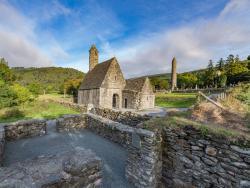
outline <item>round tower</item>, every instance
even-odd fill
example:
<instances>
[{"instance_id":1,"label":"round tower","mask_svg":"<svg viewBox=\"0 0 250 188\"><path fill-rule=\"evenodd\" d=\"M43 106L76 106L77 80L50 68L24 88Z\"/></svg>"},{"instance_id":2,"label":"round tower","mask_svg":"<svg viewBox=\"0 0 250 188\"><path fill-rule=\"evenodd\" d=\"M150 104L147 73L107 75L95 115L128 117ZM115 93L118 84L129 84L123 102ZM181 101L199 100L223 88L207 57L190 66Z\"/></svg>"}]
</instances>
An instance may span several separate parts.
<instances>
[{"instance_id":1,"label":"round tower","mask_svg":"<svg viewBox=\"0 0 250 188\"><path fill-rule=\"evenodd\" d=\"M95 45L92 45L89 51L89 71L91 71L98 63L98 51Z\"/></svg>"},{"instance_id":2,"label":"round tower","mask_svg":"<svg viewBox=\"0 0 250 188\"><path fill-rule=\"evenodd\" d=\"M177 67L177 62L175 56L172 61L172 65L171 78L171 89L172 91L176 89L177 87L177 69L176 71Z\"/></svg>"}]
</instances>

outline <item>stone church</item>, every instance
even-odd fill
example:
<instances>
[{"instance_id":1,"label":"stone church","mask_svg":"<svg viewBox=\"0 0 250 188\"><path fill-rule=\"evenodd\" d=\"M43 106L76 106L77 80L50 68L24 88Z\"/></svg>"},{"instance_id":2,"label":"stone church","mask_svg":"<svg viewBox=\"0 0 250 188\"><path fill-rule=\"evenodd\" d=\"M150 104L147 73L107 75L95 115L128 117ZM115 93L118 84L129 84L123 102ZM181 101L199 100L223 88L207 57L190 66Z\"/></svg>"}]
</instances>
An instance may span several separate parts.
<instances>
[{"instance_id":1,"label":"stone church","mask_svg":"<svg viewBox=\"0 0 250 188\"><path fill-rule=\"evenodd\" d=\"M125 80L119 64L115 57L101 63L98 63L98 51L94 44L92 45L89 51L89 70L82 82L78 92L78 103L86 105L93 105L94 107L109 108L122 109L120 108L141 110L144 109L154 108L155 95L154 95L152 86L149 79L147 77L137 78Z\"/></svg>"}]
</instances>

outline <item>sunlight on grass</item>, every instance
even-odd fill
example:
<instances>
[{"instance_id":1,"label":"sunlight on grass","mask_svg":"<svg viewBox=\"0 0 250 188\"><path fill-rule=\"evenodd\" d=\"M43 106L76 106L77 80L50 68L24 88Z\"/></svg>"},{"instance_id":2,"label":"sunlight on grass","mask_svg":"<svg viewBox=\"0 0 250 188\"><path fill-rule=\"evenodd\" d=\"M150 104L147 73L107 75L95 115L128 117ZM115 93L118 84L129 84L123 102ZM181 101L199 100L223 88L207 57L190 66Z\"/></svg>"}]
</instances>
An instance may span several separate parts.
<instances>
[{"instance_id":1,"label":"sunlight on grass","mask_svg":"<svg viewBox=\"0 0 250 188\"><path fill-rule=\"evenodd\" d=\"M5 108L0 110L0 122L11 122L23 119L43 118L50 119L59 117L66 114L78 114L79 112L70 108L67 108L57 103L51 102L47 102L39 100L36 101L28 104L23 105L25 106L23 107L17 107Z\"/></svg>"},{"instance_id":2,"label":"sunlight on grass","mask_svg":"<svg viewBox=\"0 0 250 188\"><path fill-rule=\"evenodd\" d=\"M155 100L156 106L157 106L169 108L187 108L195 104L196 102L196 94L194 93L157 93L156 96L156 102Z\"/></svg>"}]
</instances>

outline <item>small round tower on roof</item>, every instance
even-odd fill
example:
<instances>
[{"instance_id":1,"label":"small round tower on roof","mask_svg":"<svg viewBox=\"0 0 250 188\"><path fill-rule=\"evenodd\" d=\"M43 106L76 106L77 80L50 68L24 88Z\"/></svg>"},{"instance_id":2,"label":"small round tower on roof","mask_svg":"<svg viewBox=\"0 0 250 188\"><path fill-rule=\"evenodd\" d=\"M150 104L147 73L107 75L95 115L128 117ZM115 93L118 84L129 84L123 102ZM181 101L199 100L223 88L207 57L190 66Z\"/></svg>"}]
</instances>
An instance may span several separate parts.
<instances>
[{"instance_id":1,"label":"small round tower on roof","mask_svg":"<svg viewBox=\"0 0 250 188\"><path fill-rule=\"evenodd\" d=\"M89 71L91 71L98 63L98 51L95 45L93 44L90 49L89 52Z\"/></svg>"},{"instance_id":2,"label":"small round tower on roof","mask_svg":"<svg viewBox=\"0 0 250 188\"><path fill-rule=\"evenodd\" d=\"M171 89L172 91L176 89L177 87L177 62L175 56L172 61L172 65L171 78Z\"/></svg>"}]
</instances>

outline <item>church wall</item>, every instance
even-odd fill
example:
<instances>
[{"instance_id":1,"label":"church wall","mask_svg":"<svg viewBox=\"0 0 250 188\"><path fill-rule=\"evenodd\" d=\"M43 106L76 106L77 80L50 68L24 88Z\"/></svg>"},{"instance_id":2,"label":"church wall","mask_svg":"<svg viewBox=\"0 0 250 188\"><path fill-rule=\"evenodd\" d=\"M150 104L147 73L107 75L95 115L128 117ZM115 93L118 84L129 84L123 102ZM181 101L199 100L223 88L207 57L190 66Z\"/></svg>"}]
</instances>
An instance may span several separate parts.
<instances>
[{"instance_id":1,"label":"church wall","mask_svg":"<svg viewBox=\"0 0 250 188\"><path fill-rule=\"evenodd\" d=\"M118 63L117 64L116 60L113 60L107 73L103 82L102 86L101 86L102 88L113 89L123 89L125 86L125 80L123 76L123 74Z\"/></svg>"},{"instance_id":2,"label":"church wall","mask_svg":"<svg viewBox=\"0 0 250 188\"><path fill-rule=\"evenodd\" d=\"M138 109L139 107L140 102L138 92L127 90L123 90L122 95L123 100L122 103L122 107L125 108L125 99L127 99L127 109Z\"/></svg>"},{"instance_id":3,"label":"church wall","mask_svg":"<svg viewBox=\"0 0 250 188\"><path fill-rule=\"evenodd\" d=\"M87 104L92 104L97 107L99 106L100 98L100 90L98 89L92 89L90 90L79 90L78 93L78 103L80 104L89 105Z\"/></svg>"},{"instance_id":4,"label":"church wall","mask_svg":"<svg viewBox=\"0 0 250 188\"><path fill-rule=\"evenodd\" d=\"M100 107L105 108L113 108L112 104L113 100L113 95L116 94L118 95L119 101L118 99L119 103L119 108L121 108L122 104L122 90L118 88L119 89L115 89L111 88L110 89L104 88L100 88Z\"/></svg>"},{"instance_id":5,"label":"church wall","mask_svg":"<svg viewBox=\"0 0 250 188\"><path fill-rule=\"evenodd\" d=\"M154 106L155 96L151 94L145 94L141 93L140 96L140 102L139 109L145 109L154 108Z\"/></svg>"}]
</instances>

